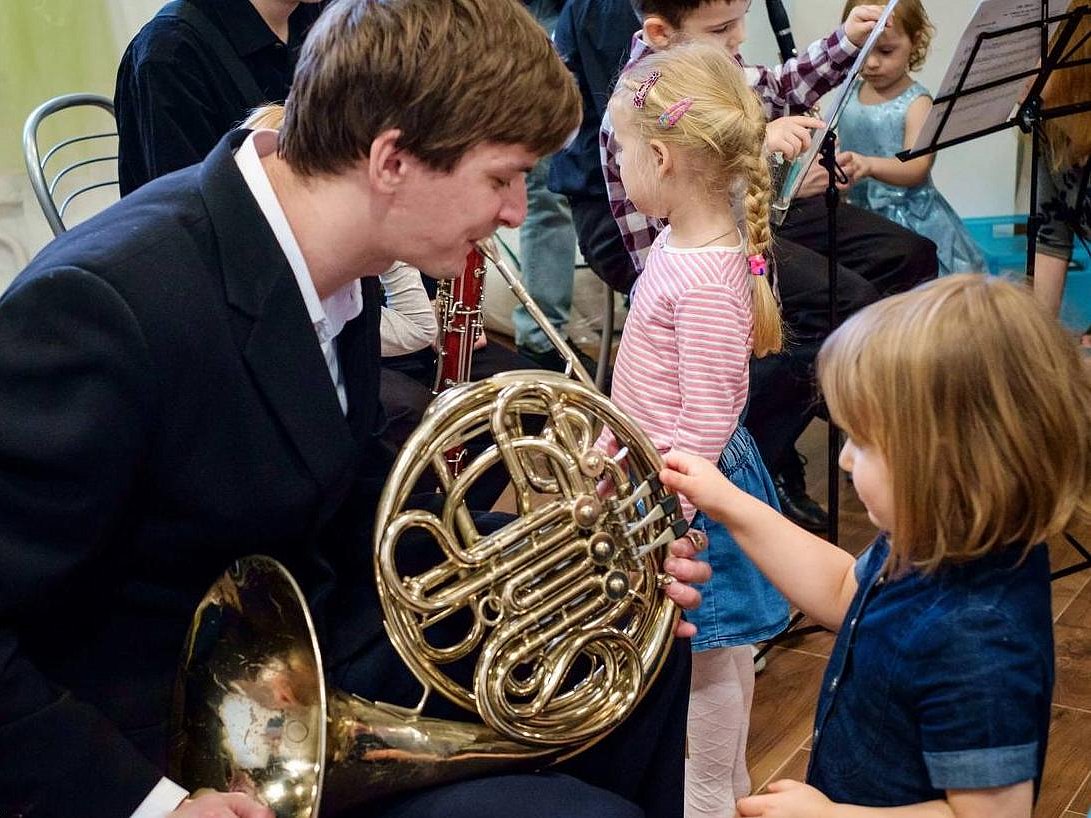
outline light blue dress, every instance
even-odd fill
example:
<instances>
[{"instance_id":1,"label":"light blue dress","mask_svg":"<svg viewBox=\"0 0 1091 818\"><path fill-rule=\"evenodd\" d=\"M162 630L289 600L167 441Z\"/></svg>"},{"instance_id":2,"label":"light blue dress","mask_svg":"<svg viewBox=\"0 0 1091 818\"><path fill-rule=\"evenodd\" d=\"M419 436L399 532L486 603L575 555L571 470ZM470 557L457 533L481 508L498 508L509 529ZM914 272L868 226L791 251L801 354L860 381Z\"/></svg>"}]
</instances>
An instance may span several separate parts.
<instances>
[{"instance_id":1,"label":"light blue dress","mask_svg":"<svg viewBox=\"0 0 1091 818\"><path fill-rule=\"evenodd\" d=\"M987 269L982 253L949 203L935 187L930 176L921 185L910 188L891 185L869 178L857 183L849 191L848 200L853 204L873 211L933 241L937 245L940 274L967 271L983 271ZM838 130L840 149L869 156L892 157L903 150L906 114L910 104L920 96L929 96L928 90L915 82L895 99L875 105L861 104L859 97L859 85L852 92L839 121Z\"/></svg>"}]
</instances>

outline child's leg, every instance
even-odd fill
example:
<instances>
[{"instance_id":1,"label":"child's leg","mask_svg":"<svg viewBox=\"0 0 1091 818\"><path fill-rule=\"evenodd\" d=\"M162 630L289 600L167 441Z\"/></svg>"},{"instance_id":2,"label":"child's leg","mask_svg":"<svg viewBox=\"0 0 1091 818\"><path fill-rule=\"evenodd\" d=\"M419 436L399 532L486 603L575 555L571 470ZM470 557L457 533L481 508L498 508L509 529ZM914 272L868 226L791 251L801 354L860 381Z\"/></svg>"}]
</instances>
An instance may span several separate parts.
<instances>
[{"instance_id":1,"label":"child's leg","mask_svg":"<svg viewBox=\"0 0 1091 818\"><path fill-rule=\"evenodd\" d=\"M738 667L738 676L741 684L744 709L741 721L737 754L738 762L734 765L732 782L735 800L748 796L751 791L751 781L746 760L746 750L753 703L756 668L751 651L751 656L740 651L734 652L733 656Z\"/></svg>"},{"instance_id":2,"label":"child's leg","mask_svg":"<svg viewBox=\"0 0 1091 818\"><path fill-rule=\"evenodd\" d=\"M745 751L754 681L753 661L750 645L716 649L694 653L688 723L688 758L686 764L686 817L715 816L733 816L736 796L749 793L749 778L746 769Z\"/></svg>"}]
</instances>

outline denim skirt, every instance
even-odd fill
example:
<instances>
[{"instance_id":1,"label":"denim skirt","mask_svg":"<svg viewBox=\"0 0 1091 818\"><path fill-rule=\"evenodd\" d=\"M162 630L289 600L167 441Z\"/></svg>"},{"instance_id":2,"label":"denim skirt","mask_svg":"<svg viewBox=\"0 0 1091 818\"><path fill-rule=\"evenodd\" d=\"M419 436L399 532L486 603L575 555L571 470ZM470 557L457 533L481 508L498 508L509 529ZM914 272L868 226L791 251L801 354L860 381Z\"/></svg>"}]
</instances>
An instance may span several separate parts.
<instances>
[{"instance_id":1,"label":"denim skirt","mask_svg":"<svg viewBox=\"0 0 1091 818\"><path fill-rule=\"evenodd\" d=\"M713 573L710 582L696 586L704 596L698 610L686 612L686 619L696 625L698 632L692 640L692 649L696 651L750 644L769 638L785 629L789 616L788 603L743 552L726 527L698 511L690 526L707 534L709 547L697 557L710 563ZM761 460L752 437L740 424L719 456L718 468L734 485L780 511L773 482Z\"/></svg>"}]
</instances>

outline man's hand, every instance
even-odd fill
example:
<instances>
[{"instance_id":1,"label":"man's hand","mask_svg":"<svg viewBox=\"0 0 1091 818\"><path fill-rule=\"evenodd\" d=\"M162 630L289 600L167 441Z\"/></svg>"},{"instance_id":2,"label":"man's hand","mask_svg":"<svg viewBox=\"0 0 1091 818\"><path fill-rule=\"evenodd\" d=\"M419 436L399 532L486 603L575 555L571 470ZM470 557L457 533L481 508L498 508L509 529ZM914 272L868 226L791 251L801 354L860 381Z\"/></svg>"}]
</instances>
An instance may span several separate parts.
<instances>
[{"instance_id":1,"label":"man's hand","mask_svg":"<svg viewBox=\"0 0 1091 818\"><path fill-rule=\"evenodd\" d=\"M812 140L811 130L824 127L824 121L810 116L788 116L776 119L768 123L766 130L765 151L768 156L780 152L786 160L792 160L809 148Z\"/></svg>"},{"instance_id":2,"label":"man's hand","mask_svg":"<svg viewBox=\"0 0 1091 818\"><path fill-rule=\"evenodd\" d=\"M885 7L878 5L865 5L854 8L844 23L844 29L849 40L858 47L863 46L882 14ZM886 28L892 27L892 20L888 20Z\"/></svg>"},{"instance_id":3,"label":"man's hand","mask_svg":"<svg viewBox=\"0 0 1091 818\"><path fill-rule=\"evenodd\" d=\"M186 799L173 811L166 818L275 818L274 812L243 793L224 793L201 790L195 797Z\"/></svg>"},{"instance_id":4,"label":"man's hand","mask_svg":"<svg viewBox=\"0 0 1091 818\"><path fill-rule=\"evenodd\" d=\"M799 781L783 779L769 784L767 793L739 799L735 805L739 816L766 816L770 818L825 818L835 806L820 791Z\"/></svg>"},{"instance_id":5,"label":"man's hand","mask_svg":"<svg viewBox=\"0 0 1091 818\"><path fill-rule=\"evenodd\" d=\"M691 586L691 583L701 584L708 581L712 574L711 566L707 563L695 559L697 552L707 547L707 539L702 532L692 531L673 542L670 547L671 555L664 563L664 569L676 580L665 587L665 594L684 610L694 610L701 604L701 593ZM675 635L679 637L692 637L698 631L693 624L680 619L675 630Z\"/></svg>"}]
</instances>

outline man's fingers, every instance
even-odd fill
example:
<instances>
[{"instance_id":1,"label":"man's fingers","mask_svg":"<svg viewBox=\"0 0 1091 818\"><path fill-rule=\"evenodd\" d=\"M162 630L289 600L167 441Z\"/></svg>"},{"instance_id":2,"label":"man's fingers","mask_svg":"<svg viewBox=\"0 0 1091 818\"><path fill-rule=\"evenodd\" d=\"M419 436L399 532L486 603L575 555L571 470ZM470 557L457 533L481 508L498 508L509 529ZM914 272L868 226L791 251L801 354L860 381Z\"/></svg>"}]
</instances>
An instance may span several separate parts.
<instances>
[{"instance_id":1,"label":"man's fingers","mask_svg":"<svg viewBox=\"0 0 1091 818\"><path fill-rule=\"evenodd\" d=\"M699 591L680 582L675 582L665 587L665 594L682 608L686 610L692 610L698 607L701 601L701 595Z\"/></svg>"},{"instance_id":2,"label":"man's fingers","mask_svg":"<svg viewBox=\"0 0 1091 818\"><path fill-rule=\"evenodd\" d=\"M695 583L700 584L706 582L710 579L712 572L709 564L698 560L674 557L669 557L664 564L664 569L679 581L667 586L668 592L680 583Z\"/></svg>"},{"instance_id":3,"label":"man's fingers","mask_svg":"<svg viewBox=\"0 0 1091 818\"><path fill-rule=\"evenodd\" d=\"M691 638L697 634L697 629L695 625L683 619L679 619L676 625L674 635L678 638Z\"/></svg>"}]
</instances>

